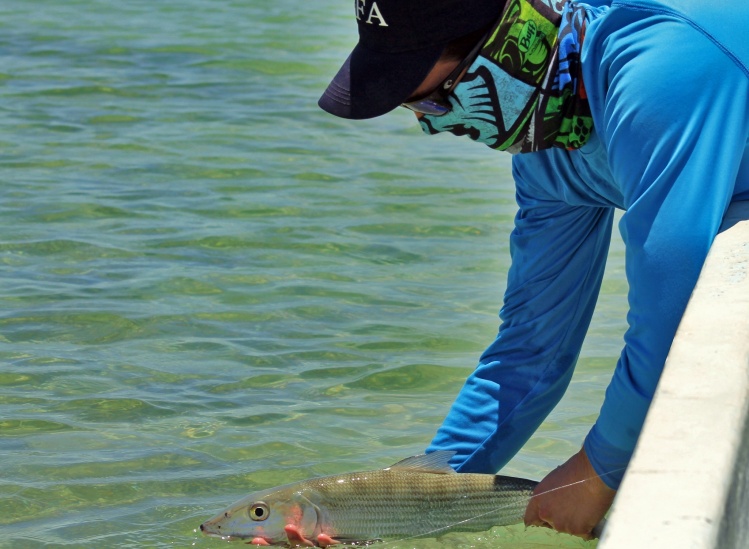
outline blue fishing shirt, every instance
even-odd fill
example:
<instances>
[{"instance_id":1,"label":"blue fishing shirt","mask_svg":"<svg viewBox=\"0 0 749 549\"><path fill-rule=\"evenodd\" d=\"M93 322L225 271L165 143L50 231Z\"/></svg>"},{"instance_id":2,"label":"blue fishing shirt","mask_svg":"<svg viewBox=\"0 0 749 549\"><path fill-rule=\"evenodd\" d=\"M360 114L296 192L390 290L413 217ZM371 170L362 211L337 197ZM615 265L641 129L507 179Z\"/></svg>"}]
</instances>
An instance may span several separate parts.
<instances>
[{"instance_id":1,"label":"blue fishing shirt","mask_svg":"<svg viewBox=\"0 0 749 549\"><path fill-rule=\"evenodd\" d=\"M451 465L460 472L496 472L518 452L562 397L568 385L593 313L603 275L615 209L625 210L618 227L625 243L629 309L623 347L598 418L583 443L592 465L607 485L617 489L630 459L679 322L730 201L749 199L749 42L744 35L749 29L749 4L735 0L624 0L594 3L600 7L588 27L582 51L582 71L596 130L584 148L572 151L555 148L512 158L518 208L511 240L511 264L497 338L482 355L427 451L455 450Z\"/></svg>"}]
</instances>

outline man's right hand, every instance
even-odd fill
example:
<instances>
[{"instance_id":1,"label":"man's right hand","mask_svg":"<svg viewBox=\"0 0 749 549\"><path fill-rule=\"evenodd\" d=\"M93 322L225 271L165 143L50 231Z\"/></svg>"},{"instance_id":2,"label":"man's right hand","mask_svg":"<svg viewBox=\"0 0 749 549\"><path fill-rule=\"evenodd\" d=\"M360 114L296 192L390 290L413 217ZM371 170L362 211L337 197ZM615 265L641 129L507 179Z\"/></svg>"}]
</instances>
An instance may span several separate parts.
<instances>
[{"instance_id":1,"label":"man's right hand","mask_svg":"<svg viewBox=\"0 0 749 549\"><path fill-rule=\"evenodd\" d=\"M597 524L601 521L612 504L616 491L608 487L595 472L584 450L582 448L578 453L546 476L537 486L526 510L524 523L528 526L540 526L549 527L561 532L578 536L584 539L590 539L594 537L592 533Z\"/></svg>"}]
</instances>

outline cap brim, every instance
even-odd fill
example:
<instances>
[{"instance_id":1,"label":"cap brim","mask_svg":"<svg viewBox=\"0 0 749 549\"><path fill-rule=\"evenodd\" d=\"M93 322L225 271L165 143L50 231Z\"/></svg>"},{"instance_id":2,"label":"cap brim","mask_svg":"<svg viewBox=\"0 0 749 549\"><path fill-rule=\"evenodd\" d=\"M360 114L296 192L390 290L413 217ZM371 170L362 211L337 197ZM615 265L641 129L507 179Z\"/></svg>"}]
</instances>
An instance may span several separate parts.
<instances>
[{"instance_id":1,"label":"cap brim","mask_svg":"<svg viewBox=\"0 0 749 549\"><path fill-rule=\"evenodd\" d=\"M365 119L377 117L393 110L411 96L434 66L444 49L443 44L416 51L399 53L385 53L368 50L359 42L321 97L318 104L325 111L336 116L349 119Z\"/></svg>"}]
</instances>

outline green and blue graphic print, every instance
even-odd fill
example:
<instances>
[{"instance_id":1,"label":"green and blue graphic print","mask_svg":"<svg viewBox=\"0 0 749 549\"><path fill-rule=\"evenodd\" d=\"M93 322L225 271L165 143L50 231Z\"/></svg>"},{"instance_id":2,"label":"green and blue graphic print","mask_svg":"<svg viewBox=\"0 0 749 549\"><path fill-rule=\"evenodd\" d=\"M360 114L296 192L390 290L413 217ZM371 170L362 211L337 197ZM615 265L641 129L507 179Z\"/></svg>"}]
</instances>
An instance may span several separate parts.
<instances>
[{"instance_id":1,"label":"green and blue graphic print","mask_svg":"<svg viewBox=\"0 0 749 549\"><path fill-rule=\"evenodd\" d=\"M587 20L585 8L573 2L560 2L552 0L510 0L496 26L492 30L477 59L468 69L449 97L452 110L443 116L423 116L420 121L424 131L429 134L444 132L467 136L492 148L513 153L524 153L552 147L575 149L584 145L592 131L593 123L580 73L580 55Z\"/></svg>"}]
</instances>

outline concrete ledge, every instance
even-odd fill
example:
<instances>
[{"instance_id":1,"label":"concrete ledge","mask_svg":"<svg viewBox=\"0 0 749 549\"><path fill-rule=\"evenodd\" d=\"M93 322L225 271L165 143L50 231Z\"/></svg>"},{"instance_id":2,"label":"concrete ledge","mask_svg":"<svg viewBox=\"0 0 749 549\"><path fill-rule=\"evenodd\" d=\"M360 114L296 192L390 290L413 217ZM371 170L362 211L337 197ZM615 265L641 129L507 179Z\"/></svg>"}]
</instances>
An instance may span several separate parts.
<instances>
[{"instance_id":1,"label":"concrete ledge","mask_svg":"<svg viewBox=\"0 0 749 549\"><path fill-rule=\"evenodd\" d=\"M749 202L733 204L725 217L722 231L716 238L679 327L634 455L616 499L599 549L665 548L728 549L749 547Z\"/></svg>"}]
</instances>

